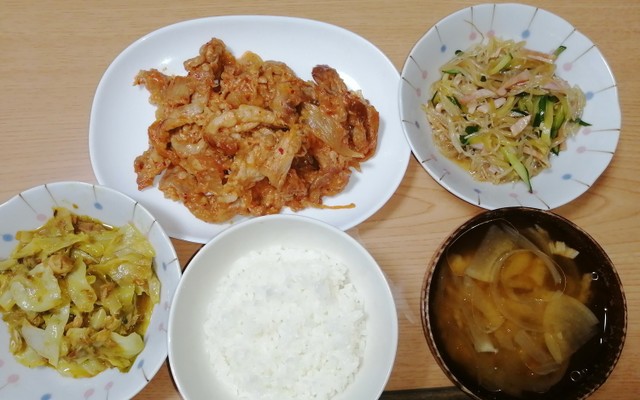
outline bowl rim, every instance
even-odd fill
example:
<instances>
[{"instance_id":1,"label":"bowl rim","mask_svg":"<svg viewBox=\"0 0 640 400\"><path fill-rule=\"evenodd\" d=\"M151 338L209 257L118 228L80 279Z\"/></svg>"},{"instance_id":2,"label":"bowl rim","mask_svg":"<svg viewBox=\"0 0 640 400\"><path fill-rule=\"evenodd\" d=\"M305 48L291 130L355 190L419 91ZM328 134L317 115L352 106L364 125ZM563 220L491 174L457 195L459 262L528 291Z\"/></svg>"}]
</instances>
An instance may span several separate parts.
<instances>
[{"instance_id":1,"label":"bowl rim","mask_svg":"<svg viewBox=\"0 0 640 400\"><path fill-rule=\"evenodd\" d=\"M360 253L376 268L372 269L368 275L375 275L374 280L378 281L385 287L390 301L388 319L393 323L389 327L390 341L385 343L389 346L387 350L388 365L384 364L384 370L380 372L380 377L384 376L384 381L380 383L378 396L382 394L393 370L396 361L399 338L399 328L397 307L390 282L379 263L362 243L345 231L338 228L329 223L316 218L297 214L271 214L252 218L235 223L212 238L199 249L187 263L183 275L173 296L169 316L167 333L168 345L168 362L170 366L170 372L173 381L181 396L186 397L189 391L185 387L184 379L179 378L175 368L171 367L176 361L175 341L180 340L176 330L177 310L175 304L183 297L183 293L187 290L184 282L188 281L194 269L190 267L192 262L198 262L220 242L226 240L228 236L236 234L240 231L248 229L258 224L282 221L292 221L297 224L309 225L337 237L339 241L345 241L349 247L357 248ZM353 380L346 390L357 381ZM362 364L356 375L362 370ZM365 355L369 351L365 349ZM341 392L338 396L343 396Z\"/></svg>"},{"instance_id":2,"label":"bowl rim","mask_svg":"<svg viewBox=\"0 0 640 400\"><path fill-rule=\"evenodd\" d=\"M430 315L431 286L433 282L439 261L447 248L466 231L479 225L513 213L529 213L541 215L565 225L586 240L606 260L615 283L615 287L619 288L619 294L622 304L622 326L620 326L620 344L607 369L600 378L595 381L586 392L582 392L575 400L582 400L587 398L600 388L607 380L615 368L621 356L625 343L627 334L628 316L627 301L623 285L614 263L600 244L585 230L570 220L550 210L545 210L532 207L520 206L512 206L489 210L483 210L465 221L449 232L441 242L429 261L423 279L420 295L420 316L423 332L432 356L438 365L452 383L471 398L478 400L486 400L473 391L452 372L445 362L442 353L438 347L433 333Z\"/></svg>"}]
</instances>

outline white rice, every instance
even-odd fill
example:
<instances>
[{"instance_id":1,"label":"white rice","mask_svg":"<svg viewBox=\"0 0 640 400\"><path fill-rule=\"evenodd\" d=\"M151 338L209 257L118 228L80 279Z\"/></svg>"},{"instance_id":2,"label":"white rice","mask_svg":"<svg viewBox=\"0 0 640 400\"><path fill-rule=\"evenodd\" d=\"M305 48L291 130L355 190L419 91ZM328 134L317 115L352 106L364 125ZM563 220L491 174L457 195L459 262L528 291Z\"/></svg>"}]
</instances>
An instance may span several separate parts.
<instances>
[{"instance_id":1,"label":"white rice","mask_svg":"<svg viewBox=\"0 0 640 400\"><path fill-rule=\"evenodd\" d=\"M207 348L218 383L223 383L240 399L276 399L280 400L329 399L342 392L353 380L360 366L366 342L365 330L366 318L363 301L350 281L346 266L323 253L312 250L277 247L258 252L253 252L237 260L216 288L204 326Z\"/></svg>"}]
</instances>

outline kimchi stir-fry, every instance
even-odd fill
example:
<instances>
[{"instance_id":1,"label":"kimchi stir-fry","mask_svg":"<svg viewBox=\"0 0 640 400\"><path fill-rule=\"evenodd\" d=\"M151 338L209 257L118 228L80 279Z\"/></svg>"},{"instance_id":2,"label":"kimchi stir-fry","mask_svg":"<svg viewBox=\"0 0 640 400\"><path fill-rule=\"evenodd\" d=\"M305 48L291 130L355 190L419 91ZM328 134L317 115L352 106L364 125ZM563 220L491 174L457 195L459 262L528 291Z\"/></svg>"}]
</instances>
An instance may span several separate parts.
<instances>
[{"instance_id":1,"label":"kimchi stir-fry","mask_svg":"<svg viewBox=\"0 0 640 400\"><path fill-rule=\"evenodd\" d=\"M156 106L156 118L148 130L149 148L135 159L134 165L139 190L153 186L158 176L158 187L166 197L181 202L199 219L209 222L223 222L239 215L255 216L277 213L286 207L296 211L309 207L330 207L323 203L323 197L339 194L348 183L352 170L359 170L361 163L371 158L376 151L379 121L379 112L358 92L349 90L335 69L322 64L312 69L313 81L301 80L284 62L264 61L255 53L247 52L237 59L220 39L215 38L202 46L197 56L184 62L187 76L167 75L155 69L139 71L134 84L145 86L150 93L150 102ZM331 207L353 207L353 204L339 204Z\"/></svg>"},{"instance_id":2,"label":"kimchi stir-fry","mask_svg":"<svg viewBox=\"0 0 640 400\"><path fill-rule=\"evenodd\" d=\"M572 86L556 74L555 60L565 47L560 47L553 53L543 53L527 49L525 41L501 40L491 36L487 43L479 44L468 50L456 52L456 56L442 67L442 77L432 85L433 98L423 106L433 130L434 141L443 154L465 166L476 180L499 183L522 180L532 190L530 179L550 166L552 155L558 155L566 146L567 141L584 123L581 118L585 103L585 96L578 86Z\"/></svg>"}]
</instances>

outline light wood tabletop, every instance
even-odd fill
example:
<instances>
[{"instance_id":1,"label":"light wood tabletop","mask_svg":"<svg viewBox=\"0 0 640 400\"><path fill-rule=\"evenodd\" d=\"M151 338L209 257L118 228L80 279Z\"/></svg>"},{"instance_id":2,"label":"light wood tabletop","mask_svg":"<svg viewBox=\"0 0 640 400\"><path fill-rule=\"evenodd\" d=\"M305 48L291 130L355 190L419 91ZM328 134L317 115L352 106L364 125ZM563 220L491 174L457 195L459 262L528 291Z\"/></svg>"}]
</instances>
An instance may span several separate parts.
<instances>
[{"instance_id":1,"label":"light wood tabletop","mask_svg":"<svg viewBox=\"0 0 640 400\"><path fill-rule=\"evenodd\" d=\"M43 1L1 0L0 8L0 203L24 190L44 183L67 180L97 183L89 158L88 131L91 106L96 87L106 69L119 53L138 38L158 28L184 20L218 15L261 14L303 17L338 25L362 36L383 51L399 70L415 42L437 21L455 11L478 3L473 1L389 0L318 0L154 1L94 0ZM640 136L640 76L637 63L640 58L640 2L623 0L565 2L554 0L531 0L531 4L555 13L567 20L594 42L605 56L617 82L622 113L622 130L616 152L607 170L583 196L553 211L578 224L599 242L616 265L625 289L628 306L628 333L625 348L615 370L606 383L593 395L593 399L636 399L640 388ZM367 248L380 264L393 287L399 318L399 339L396 363L386 387L388 391L452 386L435 362L426 344L419 316L420 291L427 264L440 242L459 225L483 210L459 199L442 188L412 157L402 183L388 203L374 215L351 231ZM135 399L169 400L181 398L172 381L169 365L165 364ZM184 267L202 245L173 239L181 263Z\"/></svg>"}]
</instances>

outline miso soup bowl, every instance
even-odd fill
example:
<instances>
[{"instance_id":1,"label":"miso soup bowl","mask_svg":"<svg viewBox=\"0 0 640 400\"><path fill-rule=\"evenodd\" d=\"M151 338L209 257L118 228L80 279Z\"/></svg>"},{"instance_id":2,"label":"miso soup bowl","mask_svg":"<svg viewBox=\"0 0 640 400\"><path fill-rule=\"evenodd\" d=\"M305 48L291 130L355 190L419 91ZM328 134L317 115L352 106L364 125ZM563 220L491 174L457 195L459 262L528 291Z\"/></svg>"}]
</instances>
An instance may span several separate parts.
<instances>
[{"instance_id":1,"label":"miso soup bowl","mask_svg":"<svg viewBox=\"0 0 640 400\"><path fill-rule=\"evenodd\" d=\"M627 311L623 287L614 265L602 247L585 231L567 219L549 211L525 207L509 207L482 212L464 223L445 239L430 261L425 275L421 296L421 316L424 334L434 358L451 382L473 399L485 400L540 399L585 399L603 385L612 372L622 352L626 335ZM449 266L446 262L450 250L458 240L468 240L474 229L486 229L487 224L502 221L516 228L537 225L549 232L552 239L562 241L579 252L575 260L581 271L591 274L590 286L594 294L592 302L587 305L598 318L597 333L574 354L560 381L543 393L526 392L517 397L496 389L490 390L480 385L474 377L463 369L467 366L455 361L446 349L445 341L452 336L452 329L440 333L436 320L439 311L435 306L435 300L439 285L443 285L440 273ZM607 294L598 297L597 293Z\"/></svg>"}]
</instances>

